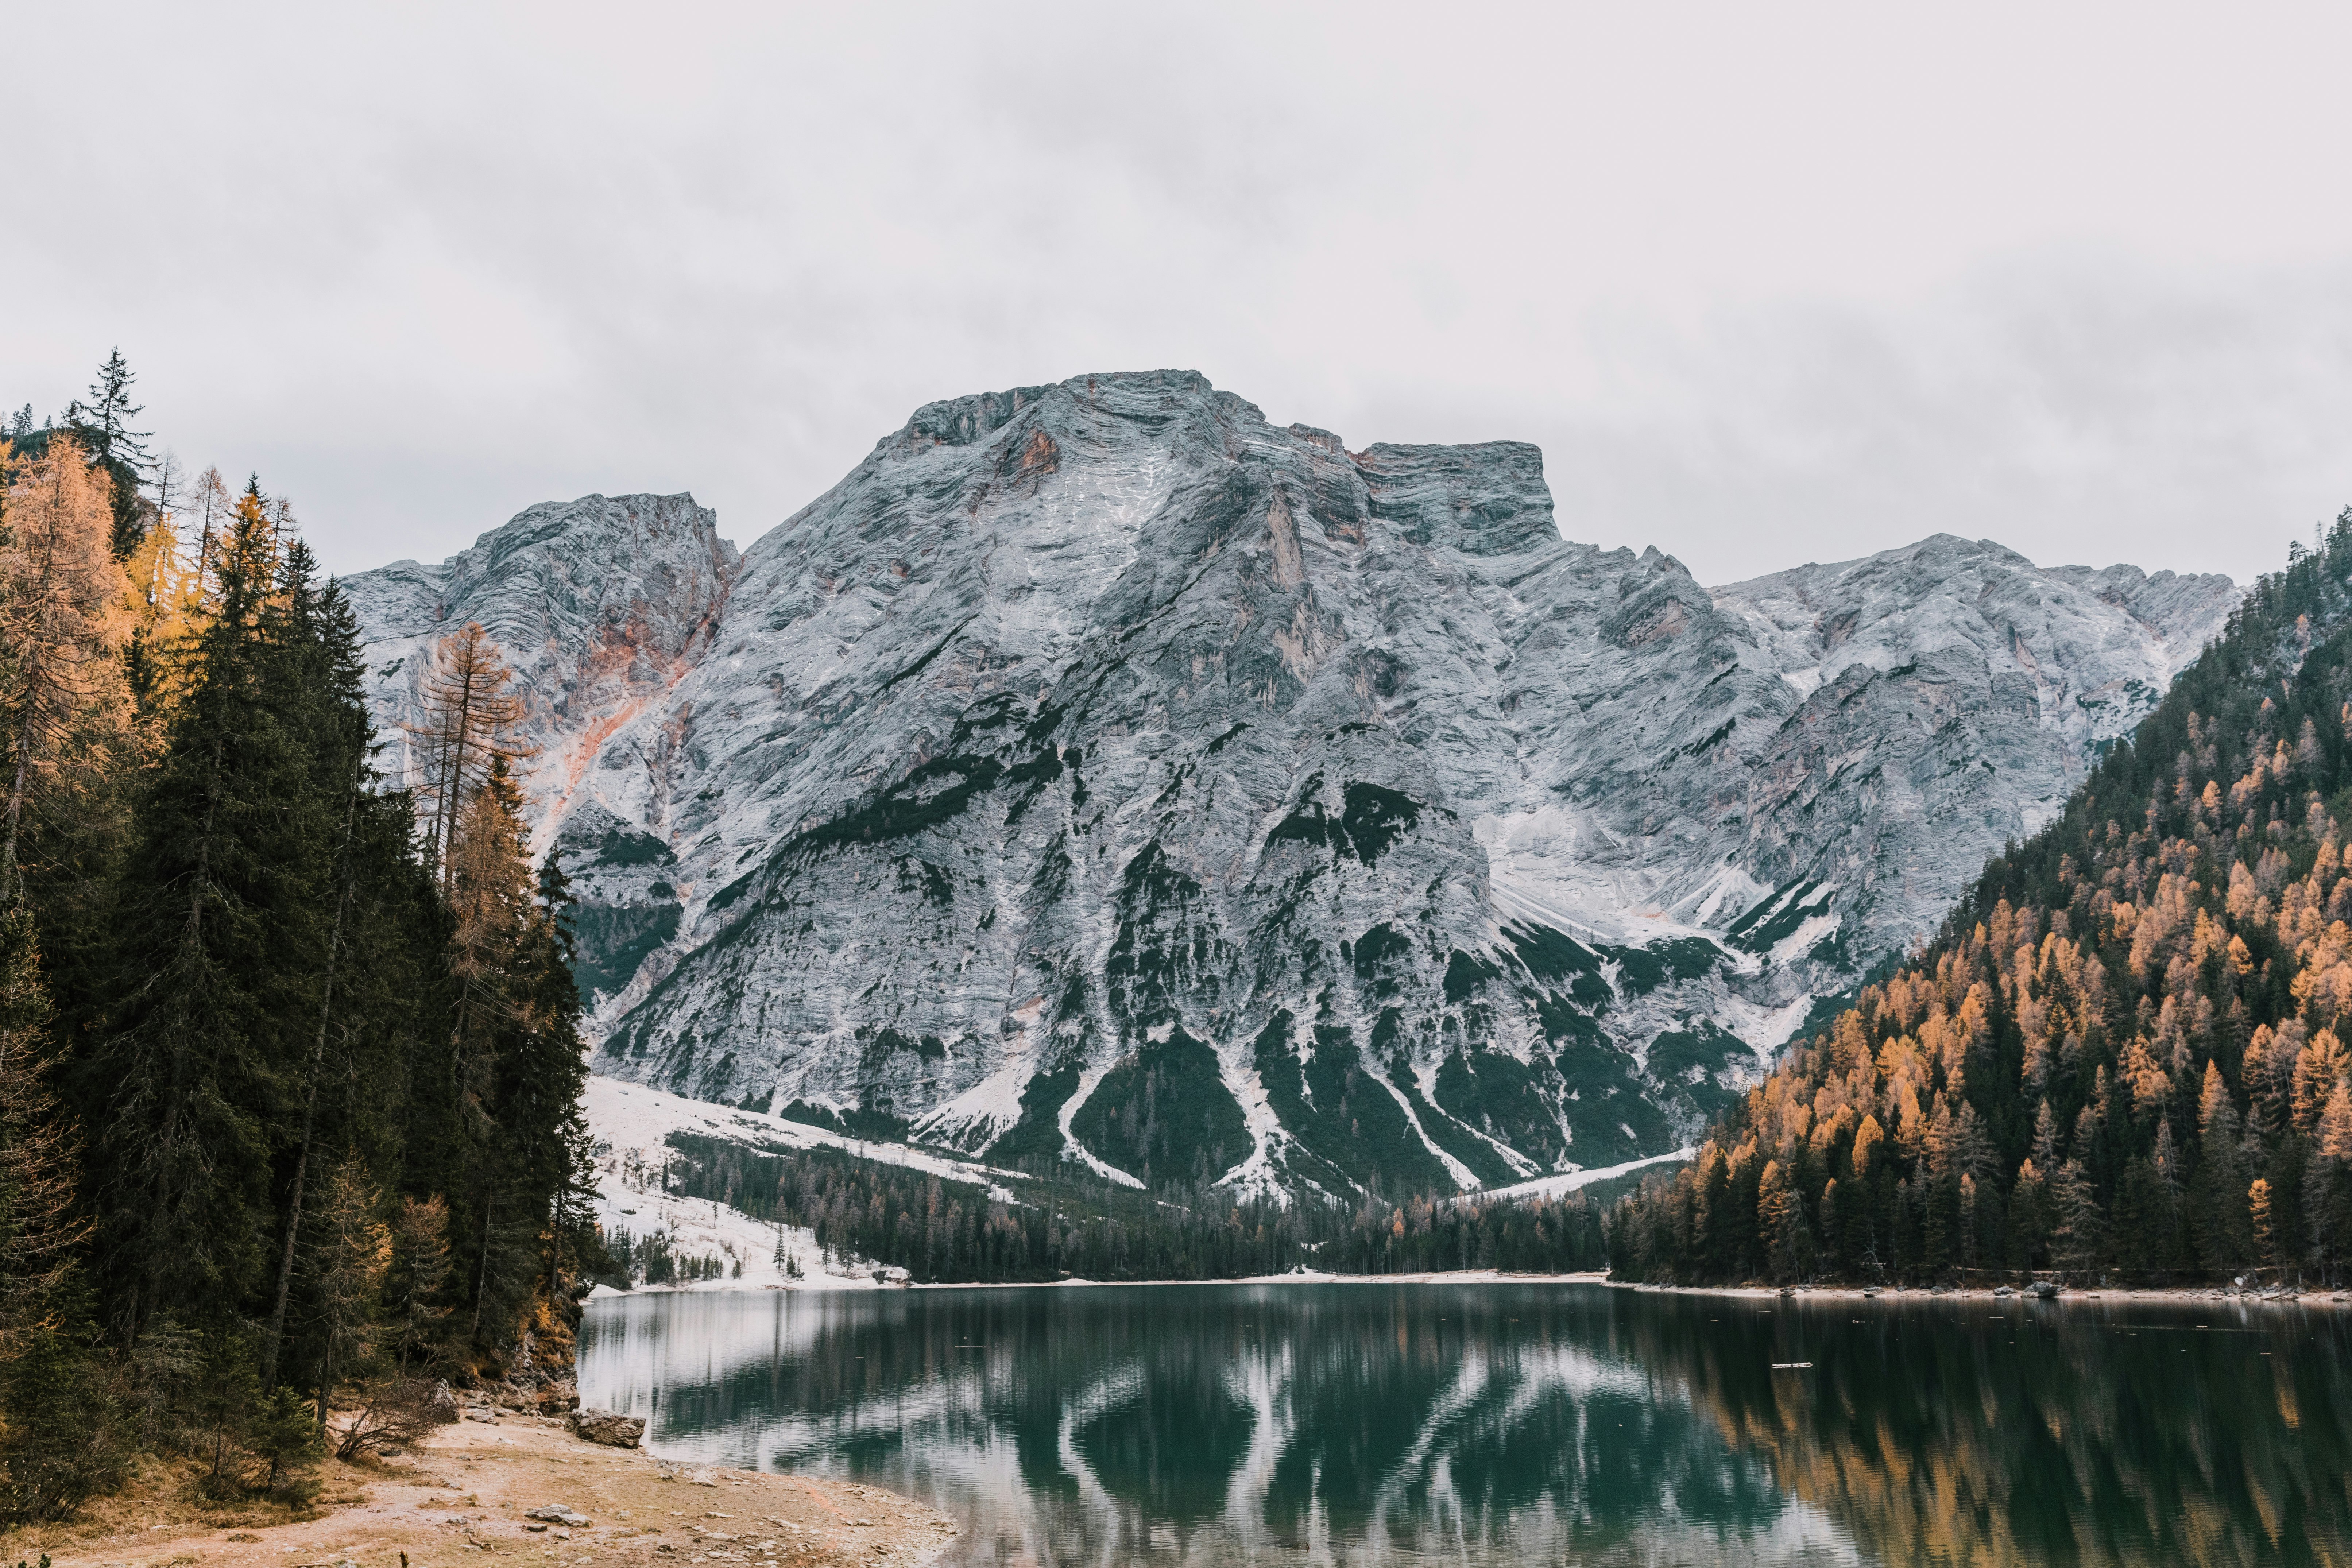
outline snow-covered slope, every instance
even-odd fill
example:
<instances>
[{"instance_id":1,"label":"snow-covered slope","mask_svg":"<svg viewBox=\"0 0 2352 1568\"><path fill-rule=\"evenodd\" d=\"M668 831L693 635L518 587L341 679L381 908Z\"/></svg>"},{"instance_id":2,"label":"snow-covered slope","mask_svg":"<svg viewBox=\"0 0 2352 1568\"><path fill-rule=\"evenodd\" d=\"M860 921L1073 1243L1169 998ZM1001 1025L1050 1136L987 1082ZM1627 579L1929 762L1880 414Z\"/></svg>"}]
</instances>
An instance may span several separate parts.
<instances>
[{"instance_id":1,"label":"snow-covered slope","mask_svg":"<svg viewBox=\"0 0 2352 1568\"><path fill-rule=\"evenodd\" d=\"M927 405L836 486L737 557L688 498L630 497L533 509L443 568L403 564L354 581L386 723L403 716L423 643L475 618L511 648L532 701L539 826L584 890L583 950L602 1072L702 1098L922 1136L1005 1159L1058 1154L1148 1184L1501 1186L1671 1150L1867 963L1931 927L1989 852L2047 816L2098 742L2121 733L2219 625L2236 597L2226 579L2040 568L1999 547L1941 537L1858 563L1803 568L1710 593L1672 558L1563 541L1533 447L1369 447L1264 416L1187 372L1105 375Z\"/></svg>"},{"instance_id":2,"label":"snow-covered slope","mask_svg":"<svg viewBox=\"0 0 2352 1568\"><path fill-rule=\"evenodd\" d=\"M905 1270L845 1265L824 1257L813 1231L804 1226L768 1225L727 1204L677 1195L665 1190L672 1134L692 1134L762 1152L831 1147L875 1163L897 1165L966 1184L1001 1202L1013 1202L1024 1176L899 1145L869 1142L774 1117L679 1097L653 1088L592 1076L583 1107L596 1137L597 1220L607 1237L625 1230L636 1239L661 1234L679 1257L719 1259L727 1272L701 1284L715 1289L795 1284L814 1288L864 1287L905 1279ZM788 1276L779 1247L799 1270Z\"/></svg>"}]
</instances>

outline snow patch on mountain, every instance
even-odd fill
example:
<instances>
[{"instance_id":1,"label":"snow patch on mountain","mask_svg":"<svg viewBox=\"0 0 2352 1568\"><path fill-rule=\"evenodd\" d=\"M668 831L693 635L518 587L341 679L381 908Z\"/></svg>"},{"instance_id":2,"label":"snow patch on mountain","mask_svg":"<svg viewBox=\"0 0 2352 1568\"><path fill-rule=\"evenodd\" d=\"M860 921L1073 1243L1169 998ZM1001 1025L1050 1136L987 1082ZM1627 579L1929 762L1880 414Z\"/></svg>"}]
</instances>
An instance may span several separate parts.
<instances>
[{"instance_id":1,"label":"snow patch on mountain","mask_svg":"<svg viewBox=\"0 0 2352 1568\"><path fill-rule=\"evenodd\" d=\"M1678 1146L1744 1088L1821 1001L1932 929L1993 849L2031 831L2220 626L2238 595L2225 578L2037 565L1995 544L1946 537L1708 590L1671 557L1563 540L1535 448L1516 443L1349 449L1328 431L1282 426L1188 372L1096 375L926 405L831 489L739 554L689 497L625 496L534 508L439 567L404 563L351 583L394 768L431 642L478 619L509 650L528 704L535 834L572 872L598 1072L701 1100L826 1107L856 1123L982 1152L1055 1153L1115 1182L1330 1192L1511 1185L1535 1172L1613 1167Z\"/></svg>"}]
</instances>

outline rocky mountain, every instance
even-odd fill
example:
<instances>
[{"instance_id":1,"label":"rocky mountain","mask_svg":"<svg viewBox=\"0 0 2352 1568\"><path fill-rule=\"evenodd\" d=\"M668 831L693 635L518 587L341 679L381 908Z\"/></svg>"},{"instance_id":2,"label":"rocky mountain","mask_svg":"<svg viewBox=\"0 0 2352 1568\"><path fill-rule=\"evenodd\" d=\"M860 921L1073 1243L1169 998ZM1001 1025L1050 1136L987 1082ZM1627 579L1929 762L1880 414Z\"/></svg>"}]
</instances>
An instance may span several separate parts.
<instances>
[{"instance_id":1,"label":"rocky mountain","mask_svg":"<svg viewBox=\"0 0 2352 1568\"><path fill-rule=\"evenodd\" d=\"M514 658L541 754L531 778L541 844L561 849L583 898L583 963L602 1072L877 1135L912 1135L998 1159L1071 1158L1120 1181L1357 1189L1492 1185L1669 1149L1753 1077L1820 1002L1930 928L1990 852L2051 815L2097 746L2126 730L2222 622L2237 595L2226 578L2037 566L2000 546L1941 536L1855 563L1808 566L1710 592L1672 558L1563 541L1534 447L1346 447L1331 433L1286 426L1186 372L1100 375L927 405L833 489L737 556L688 497L596 498L530 510L441 567L403 563L352 579L387 732L413 704L420 648L468 619L488 626Z\"/></svg>"}]
</instances>

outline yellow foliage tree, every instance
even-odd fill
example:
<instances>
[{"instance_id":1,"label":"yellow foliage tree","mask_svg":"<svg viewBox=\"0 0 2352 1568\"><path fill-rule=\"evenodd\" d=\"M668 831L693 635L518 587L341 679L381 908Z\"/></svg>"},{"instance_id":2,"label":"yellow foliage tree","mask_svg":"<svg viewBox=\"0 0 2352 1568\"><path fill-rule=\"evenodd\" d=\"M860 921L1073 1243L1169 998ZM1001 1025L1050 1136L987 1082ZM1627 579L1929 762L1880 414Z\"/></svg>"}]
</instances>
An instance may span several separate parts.
<instances>
[{"instance_id":1,"label":"yellow foliage tree","mask_svg":"<svg viewBox=\"0 0 2352 1568\"><path fill-rule=\"evenodd\" d=\"M110 767L128 742L130 708L119 655L135 623L131 583L109 549L112 521L110 483L102 470L89 467L70 437L59 436L38 458L13 465L0 517L0 707L6 725L8 784L0 816L0 902L13 902L21 895L20 845L26 812Z\"/></svg>"},{"instance_id":2,"label":"yellow foliage tree","mask_svg":"<svg viewBox=\"0 0 2352 1568\"><path fill-rule=\"evenodd\" d=\"M405 726L412 750L411 777L427 830L429 852L441 869L445 894L452 889L461 827L475 797L488 782L495 765L529 756L530 750L511 733L525 713L523 700L508 688L512 675L497 643L478 623L470 623L436 646L431 668L422 683L421 719Z\"/></svg>"}]
</instances>

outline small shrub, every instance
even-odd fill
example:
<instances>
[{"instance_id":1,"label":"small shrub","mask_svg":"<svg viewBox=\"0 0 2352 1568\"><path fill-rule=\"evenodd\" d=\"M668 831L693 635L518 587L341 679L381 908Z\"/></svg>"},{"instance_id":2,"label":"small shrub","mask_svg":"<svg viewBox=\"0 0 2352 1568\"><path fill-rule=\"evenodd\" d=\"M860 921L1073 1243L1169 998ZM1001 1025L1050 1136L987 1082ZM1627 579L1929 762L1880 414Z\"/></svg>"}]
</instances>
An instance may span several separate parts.
<instances>
[{"instance_id":1,"label":"small shrub","mask_svg":"<svg viewBox=\"0 0 2352 1568\"><path fill-rule=\"evenodd\" d=\"M7 1416L5 1437L0 1443L0 1517L17 1521L53 1521L70 1517L90 1498L119 1488L126 1472L127 1448L113 1392L98 1356L52 1327L31 1335L24 1353L7 1369L5 1390Z\"/></svg>"},{"instance_id":2,"label":"small shrub","mask_svg":"<svg viewBox=\"0 0 2352 1568\"><path fill-rule=\"evenodd\" d=\"M321 1485L310 1468L323 1455L325 1446L312 1410L292 1390L280 1387L258 1402L242 1436L242 1445L255 1458L260 1470L249 1483L278 1500L297 1507L307 1506L316 1496Z\"/></svg>"},{"instance_id":3,"label":"small shrub","mask_svg":"<svg viewBox=\"0 0 2352 1568\"><path fill-rule=\"evenodd\" d=\"M336 1441L335 1456L344 1461L412 1446L446 1418L441 1402L436 1401L436 1384L427 1379L391 1376L374 1380L363 1387L359 1410Z\"/></svg>"}]
</instances>

